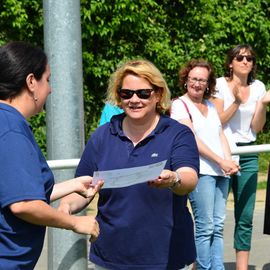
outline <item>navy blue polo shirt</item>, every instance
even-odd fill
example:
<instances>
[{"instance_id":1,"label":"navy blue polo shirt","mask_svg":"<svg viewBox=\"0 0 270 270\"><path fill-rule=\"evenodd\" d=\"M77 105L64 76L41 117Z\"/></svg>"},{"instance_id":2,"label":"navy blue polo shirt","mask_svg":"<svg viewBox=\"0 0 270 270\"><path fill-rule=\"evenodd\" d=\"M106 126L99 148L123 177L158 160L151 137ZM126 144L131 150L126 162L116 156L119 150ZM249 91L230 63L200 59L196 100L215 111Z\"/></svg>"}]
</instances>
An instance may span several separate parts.
<instances>
[{"instance_id":1,"label":"navy blue polo shirt","mask_svg":"<svg viewBox=\"0 0 270 270\"><path fill-rule=\"evenodd\" d=\"M18 218L10 212L9 205L16 202L32 200L41 200L48 203L54 183L54 179L51 171L35 140L29 124L21 114L14 108L6 104L0 103L0 199L0 269L10 270L19 269L33 269L40 255L43 244L45 232L45 226L40 226L28 223Z\"/></svg>"},{"instance_id":2,"label":"navy blue polo shirt","mask_svg":"<svg viewBox=\"0 0 270 270\"><path fill-rule=\"evenodd\" d=\"M181 268L195 260L196 254L195 249L192 219L187 207L187 196L178 196L168 189L160 189L149 187L146 182L127 187L101 190L98 203L98 213L97 218L100 225L100 234L98 239L91 245L90 260L95 263L108 269L127 270L163 270L168 269L172 270ZM165 168L171 170L175 170L181 167L190 167L199 172L199 154L193 133L189 128L166 116L161 116L158 125L150 135L134 147L131 141L123 134L122 123L125 113L112 117L111 122L98 128L92 135L87 144L77 169L76 176L91 175L97 170L112 170L146 165L161 161L167 160Z\"/></svg>"}]
</instances>

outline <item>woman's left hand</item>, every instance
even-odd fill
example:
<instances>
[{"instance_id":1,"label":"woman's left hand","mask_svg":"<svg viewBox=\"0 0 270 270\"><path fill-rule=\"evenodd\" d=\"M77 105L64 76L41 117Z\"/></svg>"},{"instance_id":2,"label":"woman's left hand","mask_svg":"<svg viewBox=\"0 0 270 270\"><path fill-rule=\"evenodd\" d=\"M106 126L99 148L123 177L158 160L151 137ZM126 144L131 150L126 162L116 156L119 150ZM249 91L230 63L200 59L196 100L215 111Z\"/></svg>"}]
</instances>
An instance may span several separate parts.
<instances>
[{"instance_id":1,"label":"woman's left hand","mask_svg":"<svg viewBox=\"0 0 270 270\"><path fill-rule=\"evenodd\" d=\"M270 102L270 90L268 90L261 100L261 101L264 105L268 105Z\"/></svg>"},{"instance_id":2,"label":"woman's left hand","mask_svg":"<svg viewBox=\"0 0 270 270\"><path fill-rule=\"evenodd\" d=\"M231 175L235 174L240 170L240 166L234 161L232 160L228 160L222 159L220 163L220 166L224 173L224 175Z\"/></svg>"},{"instance_id":3,"label":"woman's left hand","mask_svg":"<svg viewBox=\"0 0 270 270\"><path fill-rule=\"evenodd\" d=\"M82 176L74 179L74 184L76 185L75 190L75 192L86 198L89 198L95 196L95 194L99 191L102 186L104 182L102 181L100 181L95 185L92 184L92 177L88 176Z\"/></svg>"},{"instance_id":4,"label":"woman's left hand","mask_svg":"<svg viewBox=\"0 0 270 270\"><path fill-rule=\"evenodd\" d=\"M163 170L160 175L158 179L154 180L148 182L149 186L159 188L167 188L171 187L175 184L177 177L176 172L168 170Z\"/></svg>"}]
</instances>

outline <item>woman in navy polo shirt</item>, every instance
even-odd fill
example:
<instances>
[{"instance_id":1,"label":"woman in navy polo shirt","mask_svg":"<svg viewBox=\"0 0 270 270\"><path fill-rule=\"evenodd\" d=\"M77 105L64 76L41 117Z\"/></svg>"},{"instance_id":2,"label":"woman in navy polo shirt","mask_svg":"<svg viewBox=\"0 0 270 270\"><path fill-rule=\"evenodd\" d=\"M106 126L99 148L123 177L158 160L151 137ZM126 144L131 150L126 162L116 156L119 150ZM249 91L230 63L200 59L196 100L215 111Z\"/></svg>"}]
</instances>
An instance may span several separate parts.
<instances>
[{"instance_id":1,"label":"woman in navy polo shirt","mask_svg":"<svg viewBox=\"0 0 270 270\"><path fill-rule=\"evenodd\" d=\"M196 259L192 218L187 207L187 194L194 189L197 183L199 163L199 156L197 146L192 131L187 127L168 117L162 113L170 108L170 92L161 73L151 62L144 60L133 60L125 63L119 67L110 79L108 90L108 100L123 109L124 113L113 116L110 122L99 127L92 135L87 144L76 172L77 177L84 174L93 175L94 171L103 171L143 166L166 160L165 168L157 179L144 183L137 184L122 188L107 188L100 191L97 219L100 225L100 235L96 242L91 245L90 260L95 263L97 269L138 270L166 270L186 269ZM85 200L74 194L67 197L61 201L60 208L71 211L77 210L88 205ZM72 205L72 209L67 206Z\"/></svg>"},{"instance_id":2,"label":"woman in navy polo shirt","mask_svg":"<svg viewBox=\"0 0 270 270\"><path fill-rule=\"evenodd\" d=\"M78 233L91 234L95 240L99 233L99 227L97 222L93 217L81 216L73 216L60 212L48 205L50 202L73 192L77 192L86 197L86 201L90 201L99 188L100 184L95 187L90 186L92 178L88 176L73 179L54 185L54 178L51 171L34 138L30 127L26 119L41 111L48 95L52 92L49 83L50 71L46 56L42 50L22 42L12 42L0 48L0 162L1 166L0 173L0 269L8 270L21 269L33 269L40 255L43 244L46 226L68 229Z\"/></svg>"}]
</instances>

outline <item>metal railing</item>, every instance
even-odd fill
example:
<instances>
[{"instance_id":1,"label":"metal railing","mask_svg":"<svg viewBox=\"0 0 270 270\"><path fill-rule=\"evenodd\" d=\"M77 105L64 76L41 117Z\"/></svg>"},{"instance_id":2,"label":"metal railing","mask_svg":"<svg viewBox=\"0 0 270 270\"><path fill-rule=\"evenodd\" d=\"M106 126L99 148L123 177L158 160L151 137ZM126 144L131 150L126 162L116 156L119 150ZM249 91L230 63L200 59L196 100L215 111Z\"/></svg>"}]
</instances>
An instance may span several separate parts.
<instances>
[{"instance_id":1,"label":"metal railing","mask_svg":"<svg viewBox=\"0 0 270 270\"><path fill-rule=\"evenodd\" d=\"M253 145L237 147L236 150L231 154L240 154L257 153L270 152L270 144L262 144L260 145ZM66 169L75 168L78 164L80 159L65 159L61 160L49 160L48 163L51 169Z\"/></svg>"}]
</instances>

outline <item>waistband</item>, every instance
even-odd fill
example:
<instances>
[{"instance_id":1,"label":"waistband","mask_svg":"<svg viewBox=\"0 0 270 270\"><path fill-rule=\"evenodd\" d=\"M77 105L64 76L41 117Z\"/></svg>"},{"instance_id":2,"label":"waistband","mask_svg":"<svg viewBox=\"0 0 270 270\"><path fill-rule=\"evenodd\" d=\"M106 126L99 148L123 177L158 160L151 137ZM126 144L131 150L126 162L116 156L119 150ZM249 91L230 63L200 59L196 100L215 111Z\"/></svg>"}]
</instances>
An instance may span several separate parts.
<instances>
[{"instance_id":1,"label":"waistband","mask_svg":"<svg viewBox=\"0 0 270 270\"><path fill-rule=\"evenodd\" d=\"M257 143L255 141L246 143L240 142L236 143L237 146L243 146L254 145Z\"/></svg>"}]
</instances>

